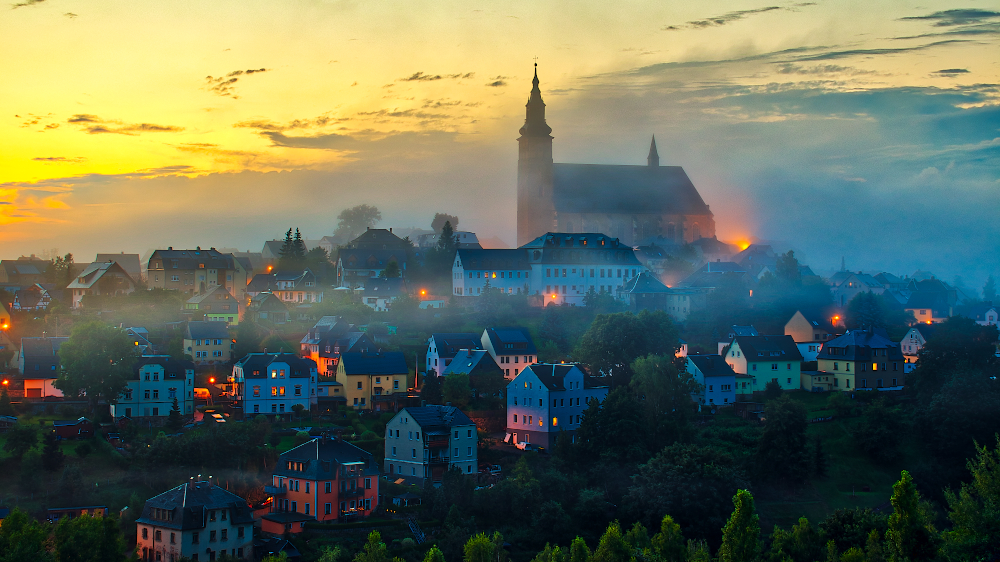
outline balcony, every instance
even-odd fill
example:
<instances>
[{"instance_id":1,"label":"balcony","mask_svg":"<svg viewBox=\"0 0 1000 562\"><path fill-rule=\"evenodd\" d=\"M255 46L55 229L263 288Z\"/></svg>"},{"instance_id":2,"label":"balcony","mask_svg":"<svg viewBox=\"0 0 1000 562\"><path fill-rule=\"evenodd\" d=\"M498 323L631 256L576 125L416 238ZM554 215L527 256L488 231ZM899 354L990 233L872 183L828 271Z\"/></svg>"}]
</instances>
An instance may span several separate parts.
<instances>
[{"instance_id":1,"label":"balcony","mask_svg":"<svg viewBox=\"0 0 1000 562\"><path fill-rule=\"evenodd\" d=\"M281 496L285 495L287 491L287 485L277 486L273 486L265 485L265 493L272 496Z\"/></svg>"}]
</instances>

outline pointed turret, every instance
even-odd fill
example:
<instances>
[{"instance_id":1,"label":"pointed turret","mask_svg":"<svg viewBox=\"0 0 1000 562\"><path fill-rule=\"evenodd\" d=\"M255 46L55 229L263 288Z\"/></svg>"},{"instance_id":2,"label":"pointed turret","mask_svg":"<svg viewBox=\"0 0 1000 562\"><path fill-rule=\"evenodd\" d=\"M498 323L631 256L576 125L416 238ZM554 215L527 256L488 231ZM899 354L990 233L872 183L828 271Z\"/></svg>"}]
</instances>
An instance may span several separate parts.
<instances>
[{"instance_id":1,"label":"pointed turret","mask_svg":"<svg viewBox=\"0 0 1000 562\"><path fill-rule=\"evenodd\" d=\"M647 159L648 167L659 167L659 158L655 141L655 134L652 139Z\"/></svg>"},{"instance_id":2,"label":"pointed turret","mask_svg":"<svg viewBox=\"0 0 1000 562\"><path fill-rule=\"evenodd\" d=\"M522 136L542 137L549 136L552 130L545 122L545 105L542 99L539 84L539 80L537 74L537 63L535 63L535 72L532 82L533 86L526 107L526 118L524 126L519 131Z\"/></svg>"}]
</instances>

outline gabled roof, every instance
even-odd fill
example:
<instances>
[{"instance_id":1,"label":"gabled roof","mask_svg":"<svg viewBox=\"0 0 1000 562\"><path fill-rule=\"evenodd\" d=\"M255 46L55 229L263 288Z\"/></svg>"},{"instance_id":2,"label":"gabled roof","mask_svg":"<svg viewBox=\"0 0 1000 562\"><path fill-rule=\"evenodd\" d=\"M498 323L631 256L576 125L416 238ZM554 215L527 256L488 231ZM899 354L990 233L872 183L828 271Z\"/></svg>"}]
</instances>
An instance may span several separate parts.
<instances>
[{"instance_id":1,"label":"gabled roof","mask_svg":"<svg viewBox=\"0 0 1000 562\"><path fill-rule=\"evenodd\" d=\"M425 432L429 431L445 429L446 430L452 427L475 425L469 417L456 407L436 405L429 405L418 407L407 407L400 411L400 413L406 412Z\"/></svg>"},{"instance_id":2,"label":"gabled roof","mask_svg":"<svg viewBox=\"0 0 1000 562\"><path fill-rule=\"evenodd\" d=\"M650 272L646 271L642 271L637 275L625 283L622 289L624 293L632 293L636 294L645 293L670 293L673 291L665 285Z\"/></svg>"},{"instance_id":3,"label":"gabled roof","mask_svg":"<svg viewBox=\"0 0 1000 562\"><path fill-rule=\"evenodd\" d=\"M244 499L210 482L201 481L185 483L147 500L144 505L138 523L182 530L204 529L207 519L206 510L226 508L230 510L230 523L235 524L253 524L252 512ZM171 517L157 517L156 509L164 510L171 513Z\"/></svg>"},{"instance_id":4,"label":"gabled roof","mask_svg":"<svg viewBox=\"0 0 1000 562\"><path fill-rule=\"evenodd\" d=\"M500 328L487 328L484 333L490 341L495 352L499 355L522 354L530 354L534 355L538 352L527 328L519 327L502 327ZM513 348L506 348L503 344L513 344Z\"/></svg>"},{"instance_id":5,"label":"gabled roof","mask_svg":"<svg viewBox=\"0 0 1000 562\"><path fill-rule=\"evenodd\" d=\"M688 360L692 362L705 377L732 376L736 376L732 368L721 355L714 354L712 355L688 355Z\"/></svg>"},{"instance_id":6,"label":"gabled roof","mask_svg":"<svg viewBox=\"0 0 1000 562\"><path fill-rule=\"evenodd\" d=\"M341 363L347 375L404 375L410 373L403 352L377 352L373 353L361 352L350 352L341 354Z\"/></svg>"},{"instance_id":7,"label":"gabled roof","mask_svg":"<svg viewBox=\"0 0 1000 562\"><path fill-rule=\"evenodd\" d=\"M530 270L527 251L523 249L459 249L456 253L464 270Z\"/></svg>"},{"instance_id":8,"label":"gabled roof","mask_svg":"<svg viewBox=\"0 0 1000 562\"><path fill-rule=\"evenodd\" d=\"M243 371L243 376L248 379L257 378L267 378L268 370L273 363L283 363L289 365L289 378L308 378L316 368L316 363L311 359L299 357L291 353L249 353L236 363Z\"/></svg>"},{"instance_id":9,"label":"gabled roof","mask_svg":"<svg viewBox=\"0 0 1000 562\"><path fill-rule=\"evenodd\" d=\"M776 360L783 361L802 361L803 358L793 338L785 335L771 335L767 336L736 336L734 340L748 362Z\"/></svg>"},{"instance_id":10,"label":"gabled roof","mask_svg":"<svg viewBox=\"0 0 1000 562\"><path fill-rule=\"evenodd\" d=\"M433 333L431 336L437 350L439 357L447 359L455 356L459 349L482 349L481 336L473 333Z\"/></svg>"},{"instance_id":11,"label":"gabled roof","mask_svg":"<svg viewBox=\"0 0 1000 562\"><path fill-rule=\"evenodd\" d=\"M604 388L608 386L601 380L588 375L579 369L578 365L574 364L560 364L540 363L531 365L523 370L518 376L522 376L526 371L530 371L549 391L559 391L566 390L565 383L565 377L576 370L583 377L584 388Z\"/></svg>"},{"instance_id":12,"label":"gabled roof","mask_svg":"<svg viewBox=\"0 0 1000 562\"><path fill-rule=\"evenodd\" d=\"M844 360L848 361L867 360L872 358L871 349L889 349L886 359L902 361L904 359L899 344L890 340L884 329L864 330L851 330L836 338L825 343L817 357L819 359ZM830 352L834 349L838 350L836 355ZM843 349L843 353L838 352Z\"/></svg>"},{"instance_id":13,"label":"gabled roof","mask_svg":"<svg viewBox=\"0 0 1000 562\"><path fill-rule=\"evenodd\" d=\"M446 376L452 374L460 374L475 375L486 374L492 371L502 375L503 371L496 363L492 356L488 351L480 349L467 349L462 351L455 355L452 361L442 373Z\"/></svg>"},{"instance_id":14,"label":"gabled roof","mask_svg":"<svg viewBox=\"0 0 1000 562\"><path fill-rule=\"evenodd\" d=\"M694 215L711 215L710 211L683 169L678 166L660 166L577 164L556 163L552 165L555 209L561 213L636 213L647 214L656 209L658 214L666 213Z\"/></svg>"},{"instance_id":15,"label":"gabled roof","mask_svg":"<svg viewBox=\"0 0 1000 562\"><path fill-rule=\"evenodd\" d=\"M187 323L185 334L185 339L230 339L226 322L212 321L192 321Z\"/></svg>"}]
</instances>

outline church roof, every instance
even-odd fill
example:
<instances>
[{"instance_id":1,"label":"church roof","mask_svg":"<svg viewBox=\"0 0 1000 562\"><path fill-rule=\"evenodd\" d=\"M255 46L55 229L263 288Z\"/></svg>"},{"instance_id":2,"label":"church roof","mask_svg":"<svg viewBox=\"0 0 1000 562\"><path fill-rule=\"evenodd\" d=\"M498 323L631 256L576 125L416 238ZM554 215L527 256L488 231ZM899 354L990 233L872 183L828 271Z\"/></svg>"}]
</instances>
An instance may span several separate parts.
<instances>
[{"instance_id":1,"label":"church roof","mask_svg":"<svg viewBox=\"0 0 1000 562\"><path fill-rule=\"evenodd\" d=\"M652 211L665 214L710 215L710 211L682 167L676 166L609 165L593 164L567 164L555 163L553 169L554 203L557 212L580 213L625 213L646 214Z\"/></svg>"}]
</instances>

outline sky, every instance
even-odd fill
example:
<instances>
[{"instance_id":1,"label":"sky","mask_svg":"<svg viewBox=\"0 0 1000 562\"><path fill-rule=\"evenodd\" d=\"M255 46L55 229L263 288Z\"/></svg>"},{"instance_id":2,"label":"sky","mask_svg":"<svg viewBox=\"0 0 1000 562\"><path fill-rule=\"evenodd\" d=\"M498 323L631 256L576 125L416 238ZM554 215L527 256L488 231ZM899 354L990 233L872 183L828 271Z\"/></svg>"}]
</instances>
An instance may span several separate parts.
<instances>
[{"instance_id":1,"label":"sky","mask_svg":"<svg viewBox=\"0 0 1000 562\"><path fill-rule=\"evenodd\" d=\"M309 239L332 234L340 210L365 202L382 210L381 226L428 228L435 211L457 214L461 228L514 243L517 138L536 60L557 162L644 164L651 135L656 135L662 165L682 165L714 212L720 240L766 240L791 248L818 272L847 268L910 274L919 269L979 289L988 274L1000 276L1000 3L982 1L650 2L564 1L534 2L289 0L281 1L9 0L0 12L0 257L73 252L83 262L98 252L147 253L155 247L233 247L253 251L295 226Z\"/></svg>"}]
</instances>

